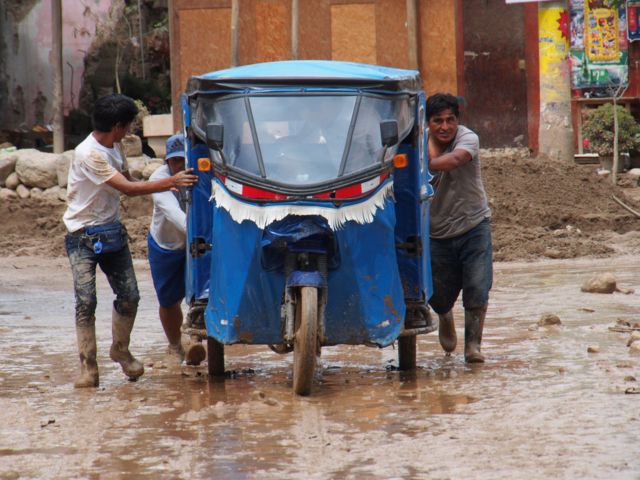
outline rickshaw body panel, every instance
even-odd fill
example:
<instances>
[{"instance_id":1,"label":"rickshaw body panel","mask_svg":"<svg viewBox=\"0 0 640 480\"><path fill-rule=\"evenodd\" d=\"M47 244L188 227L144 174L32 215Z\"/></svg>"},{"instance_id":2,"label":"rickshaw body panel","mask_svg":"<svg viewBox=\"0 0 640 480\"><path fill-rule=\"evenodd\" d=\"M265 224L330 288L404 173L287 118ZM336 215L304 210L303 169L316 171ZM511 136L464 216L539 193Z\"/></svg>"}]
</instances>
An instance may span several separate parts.
<instances>
[{"instance_id":1,"label":"rickshaw body panel","mask_svg":"<svg viewBox=\"0 0 640 480\"><path fill-rule=\"evenodd\" d=\"M394 250L395 209L392 201L388 198L384 207L377 212L374 221L363 225L351 222L335 232L335 239L339 253L339 267L328 272L325 318L325 344L375 344L383 347L394 341L402 326L405 311L404 300ZM266 269L263 250L265 232L249 221L236 223L225 209L213 207L213 230L225 233L217 238L212 255L210 275L211 294L205 314L207 333L222 344L244 343L275 344L282 341L282 325L280 305L286 282L284 274L276 269Z\"/></svg>"}]
</instances>

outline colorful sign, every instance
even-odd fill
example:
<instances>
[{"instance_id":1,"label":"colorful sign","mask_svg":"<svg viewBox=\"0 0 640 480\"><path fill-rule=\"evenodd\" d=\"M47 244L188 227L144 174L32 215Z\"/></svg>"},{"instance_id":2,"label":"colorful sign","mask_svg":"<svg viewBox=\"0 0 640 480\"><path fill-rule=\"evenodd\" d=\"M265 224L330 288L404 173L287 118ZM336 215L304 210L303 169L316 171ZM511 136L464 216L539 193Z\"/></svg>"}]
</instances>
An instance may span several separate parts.
<instances>
[{"instance_id":1,"label":"colorful sign","mask_svg":"<svg viewBox=\"0 0 640 480\"><path fill-rule=\"evenodd\" d=\"M541 102L550 103L562 100L561 92L565 89L568 76L567 67L567 59L569 52L569 44L566 33L566 28L562 28L566 23L567 12L565 8L556 6L560 2L555 2L550 6L541 7L538 12L539 34L540 90Z\"/></svg>"},{"instance_id":2,"label":"colorful sign","mask_svg":"<svg viewBox=\"0 0 640 480\"><path fill-rule=\"evenodd\" d=\"M571 73L573 88L601 88L628 84L628 51L627 28L627 11L624 5L619 8L609 8L606 0L570 0L570 27L571 47L569 56L571 63Z\"/></svg>"},{"instance_id":3,"label":"colorful sign","mask_svg":"<svg viewBox=\"0 0 640 480\"><path fill-rule=\"evenodd\" d=\"M628 33L628 37L629 41L633 41L640 40L640 1L627 1L627 11Z\"/></svg>"}]
</instances>

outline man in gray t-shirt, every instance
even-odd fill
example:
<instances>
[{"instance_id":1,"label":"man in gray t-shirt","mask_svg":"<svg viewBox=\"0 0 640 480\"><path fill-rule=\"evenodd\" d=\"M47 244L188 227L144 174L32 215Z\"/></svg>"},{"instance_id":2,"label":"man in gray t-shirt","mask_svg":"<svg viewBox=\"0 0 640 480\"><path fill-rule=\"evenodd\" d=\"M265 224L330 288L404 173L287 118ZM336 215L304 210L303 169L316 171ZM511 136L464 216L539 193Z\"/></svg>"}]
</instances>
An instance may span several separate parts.
<instances>
[{"instance_id":1,"label":"man in gray t-shirt","mask_svg":"<svg viewBox=\"0 0 640 480\"><path fill-rule=\"evenodd\" d=\"M461 290L465 316L465 361L469 363L480 363L485 361L480 349L483 328L492 281L492 249L490 223L491 214L481 178L478 136L471 130L459 124L459 108L457 98L451 95L438 93L428 98L426 107L429 168L434 175L433 185L435 192L431 205L430 234L430 248L434 291L429 303L439 317L439 339L442 347L448 354L456 349L457 339L452 310L454 304Z\"/></svg>"}]
</instances>

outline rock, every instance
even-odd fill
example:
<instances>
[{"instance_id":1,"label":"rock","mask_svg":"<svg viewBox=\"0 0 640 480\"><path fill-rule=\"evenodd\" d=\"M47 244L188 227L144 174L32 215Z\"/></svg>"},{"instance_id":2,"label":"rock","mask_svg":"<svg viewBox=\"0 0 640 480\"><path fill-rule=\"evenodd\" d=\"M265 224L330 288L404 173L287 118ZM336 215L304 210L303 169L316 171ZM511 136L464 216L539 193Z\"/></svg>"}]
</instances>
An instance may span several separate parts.
<instances>
[{"instance_id":1,"label":"rock","mask_svg":"<svg viewBox=\"0 0 640 480\"><path fill-rule=\"evenodd\" d=\"M15 168L21 183L28 187L36 187L44 189L52 187L58 184L56 165L59 155L46 153L33 149L23 149L16 152L18 156Z\"/></svg>"},{"instance_id":2,"label":"rock","mask_svg":"<svg viewBox=\"0 0 640 480\"><path fill-rule=\"evenodd\" d=\"M33 198L41 198L43 193L43 189L36 187L35 187L30 190L30 197Z\"/></svg>"},{"instance_id":3,"label":"rock","mask_svg":"<svg viewBox=\"0 0 640 480\"><path fill-rule=\"evenodd\" d=\"M18 196L22 199L24 199L29 198L30 194L30 190L24 185L23 184L19 184L16 189L16 192Z\"/></svg>"},{"instance_id":4,"label":"rock","mask_svg":"<svg viewBox=\"0 0 640 480\"><path fill-rule=\"evenodd\" d=\"M5 186L10 189L15 190L20 183L17 173L14 171L6 178L5 182Z\"/></svg>"},{"instance_id":5,"label":"rock","mask_svg":"<svg viewBox=\"0 0 640 480\"><path fill-rule=\"evenodd\" d=\"M589 347L588 345L587 352L590 353L596 353L600 352L600 347L597 345L590 345Z\"/></svg>"},{"instance_id":6,"label":"rock","mask_svg":"<svg viewBox=\"0 0 640 480\"><path fill-rule=\"evenodd\" d=\"M124 153L127 158L132 157L138 157L142 155L142 141L137 135L129 134L122 139L121 143Z\"/></svg>"},{"instance_id":7,"label":"rock","mask_svg":"<svg viewBox=\"0 0 640 480\"><path fill-rule=\"evenodd\" d=\"M0 200L3 201L9 201L15 199L19 198L18 197L17 193L13 190L8 188L0 188Z\"/></svg>"},{"instance_id":8,"label":"rock","mask_svg":"<svg viewBox=\"0 0 640 480\"><path fill-rule=\"evenodd\" d=\"M624 377L624 381L629 382L635 382L636 380L636 378L635 377L631 375L628 375Z\"/></svg>"},{"instance_id":9,"label":"rock","mask_svg":"<svg viewBox=\"0 0 640 480\"><path fill-rule=\"evenodd\" d=\"M538 323L539 326L561 325L562 323L560 319L557 315L548 313L547 314L543 314Z\"/></svg>"},{"instance_id":10,"label":"rock","mask_svg":"<svg viewBox=\"0 0 640 480\"><path fill-rule=\"evenodd\" d=\"M633 331L630 336L627 342L627 346L629 347L632 343L636 341L640 341L640 331Z\"/></svg>"},{"instance_id":11,"label":"rock","mask_svg":"<svg viewBox=\"0 0 640 480\"><path fill-rule=\"evenodd\" d=\"M42 198L48 200L57 202L61 199L59 198L61 189L58 185L55 186L47 189L41 194Z\"/></svg>"},{"instance_id":12,"label":"rock","mask_svg":"<svg viewBox=\"0 0 640 480\"><path fill-rule=\"evenodd\" d=\"M67 187L68 175L69 169L74 157L74 150L69 150L59 155L56 164L57 185L60 187Z\"/></svg>"},{"instance_id":13,"label":"rock","mask_svg":"<svg viewBox=\"0 0 640 480\"><path fill-rule=\"evenodd\" d=\"M610 294L616 291L616 279L614 275L609 272L598 274L586 281L581 287L581 291L589 293L601 293Z\"/></svg>"},{"instance_id":14,"label":"rock","mask_svg":"<svg viewBox=\"0 0 640 480\"><path fill-rule=\"evenodd\" d=\"M145 166L142 172L142 177L146 180L154 173L156 169L160 167L163 163L153 160Z\"/></svg>"},{"instance_id":15,"label":"rock","mask_svg":"<svg viewBox=\"0 0 640 480\"><path fill-rule=\"evenodd\" d=\"M630 177L636 179L640 178L640 168L633 168L628 171L627 174Z\"/></svg>"},{"instance_id":16,"label":"rock","mask_svg":"<svg viewBox=\"0 0 640 480\"><path fill-rule=\"evenodd\" d=\"M65 188L60 188L59 192L58 193L58 199L63 202L66 202L67 198L67 189Z\"/></svg>"},{"instance_id":17,"label":"rock","mask_svg":"<svg viewBox=\"0 0 640 480\"><path fill-rule=\"evenodd\" d=\"M640 341L636 340L629 345L630 353L636 354L640 354Z\"/></svg>"},{"instance_id":18,"label":"rock","mask_svg":"<svg viewBox=\"0 0 640 480\"><path fill-rule=\"evenodd\" d=\"M148 162L148 157L144 156L138 156L136 157L127 157L127 164L130 175L134 178L139 179L143 179L143 171Z\"/></svg>"},{"instance_id":19,"label":"rock","mask_svg":"<svg viewBox=\"0 0 640 480\"><path fill-rule=\"evenodd\" d=\"M5 185L5 182L8 176L14 172L16 162L18 158L14 152L7 154L0 154L0 186Z\"/></svg>"}]
</instances>

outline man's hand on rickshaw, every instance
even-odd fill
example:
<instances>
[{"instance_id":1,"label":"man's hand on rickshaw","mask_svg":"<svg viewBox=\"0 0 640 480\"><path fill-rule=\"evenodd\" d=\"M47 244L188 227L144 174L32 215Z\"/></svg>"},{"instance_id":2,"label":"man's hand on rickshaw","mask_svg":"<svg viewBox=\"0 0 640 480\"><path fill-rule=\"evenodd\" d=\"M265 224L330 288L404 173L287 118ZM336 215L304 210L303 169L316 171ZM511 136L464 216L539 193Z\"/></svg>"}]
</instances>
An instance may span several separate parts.
<instances>
[{"instance_id":1,"label":"man's hand on rickshaw","mask_svg":"<svg viewBox=\"0 0 640 480\"><path fill-rule=\"evenodd\" d=\"M198 181L198 177L192 174L194 168L189 168L179 172L171 177L173 181L173 184L171 190L175 190L178 187L188 187L194 184Z\"/></svg>"}]
</instances>

